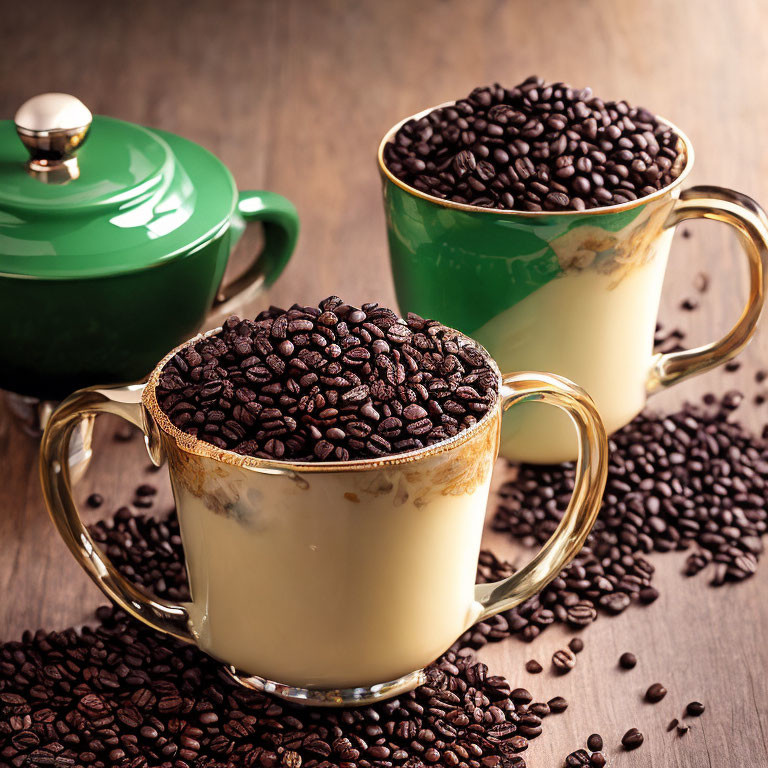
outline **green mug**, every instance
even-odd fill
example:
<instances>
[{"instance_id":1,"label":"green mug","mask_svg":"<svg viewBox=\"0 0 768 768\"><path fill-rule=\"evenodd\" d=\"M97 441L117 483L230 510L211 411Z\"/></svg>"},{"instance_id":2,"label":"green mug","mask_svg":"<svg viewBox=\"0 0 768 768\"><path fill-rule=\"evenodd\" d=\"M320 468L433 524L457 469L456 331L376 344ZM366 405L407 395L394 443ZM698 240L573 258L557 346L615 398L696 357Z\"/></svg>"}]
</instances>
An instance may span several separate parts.
<instances>
[{"instance_id":1,"label":"green mug","mask_svg":"<svg viewBox=\"0 0 768 768\"><path fill-rule=\"evenodd\" d=\"M764 303L764 276L768 262L768 220L760 207L748 197L724 188L704 186L681 190L694 162L693 146L683 132L669 124L681 139L681 172L670 185L649 196L620 205L580 211L550 212L502 211L442 200L406 185L391 173L384 162L385 147L405 122L421 118L435 108L430 108L399 123L384 136L378 151L392 271L400 310L436 319L477 339L494 356L502 370L544 370L566 377L591 393L609 434L625 425L643 409L647 395L720 365L741 351L753 334ZM721 340L694 349L654 355L653 340L668 255L676 224L695 217L727 222L737 230L749 264L749 298L738 322ZM500 454L511 460L550 464L577 458L577 446L564 415L534 413L524 404L504 422Z\"/></svg>"}]
</instances>

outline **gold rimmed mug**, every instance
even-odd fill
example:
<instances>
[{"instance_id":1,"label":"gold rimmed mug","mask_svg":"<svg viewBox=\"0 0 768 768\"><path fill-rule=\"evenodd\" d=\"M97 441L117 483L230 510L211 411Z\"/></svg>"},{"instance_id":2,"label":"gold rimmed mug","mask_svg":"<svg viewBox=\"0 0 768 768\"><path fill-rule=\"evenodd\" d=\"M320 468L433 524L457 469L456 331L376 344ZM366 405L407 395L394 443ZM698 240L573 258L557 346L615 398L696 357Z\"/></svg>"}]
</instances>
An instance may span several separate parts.
<instances>
[{"instance_id":1,"label":"gold rimmed mug","mask_svg":"<svg viewBox=\"0 0 768 768\"><path fill-rule=\"evenodd\" d=\"M404 123L426 117L436 106L399 122L383 137L378 153L392 271L400 310L434 318L475 338L494 356L502 370L546 370L574 381L593 397L609 434L625 425L643 409L648 395L726 363L743 349L753 334L764 305L764 281L768 266L768 219L756 201L731 190L706 185L681 189L694 164L693 146L685 133L668 121L659 119L679 136L676 180L654 194L619 205L577 211L533 212L488 209L441 199L404 184L385 165L387 146ZM747 302L736 324L719 341L688 350L655 355L653 347L662 288L674 230L679 223L698 217L727 223L737 231L748 263L749 286ZM552 464L575 459L577 447L566 419L559 413L536 414L525 404L504 421L500 453L510 460Z\"/></svg>"},{"instance_id":2,"label":"gold rimmed mug","mask_svg":"<svg viewBox=\"0 0 768 768\"><path fill-rule=\"evenodd\" d=\"M168 354L143 385L87 388L69 397L50 418L41 446L41 478L47 507L58 530L79 563L106 595L125 611L155 629L194 644L223 663L240 683L295 701L328 706L366 703L411 689L423 680L422 668L440 655L472 624L522 602L540 591L578 553L598 513L607 473L607 440L594 404L582 390L558 376L541 373L500 374L495 362L473 341L457 333L456 342L476 346L497 376L499 394L492 408L474 425L440 444L380 459L319 463L257 459L222 450L177 429L158 405L155 389L164 366L186 343ZM70 488L68 454L71 435L81 421L102 413L112 413L141 428L153 463L167 461L180 524L192 600L177 604L145 593L117 572L82 522ZM573 497L558 529L529 564L502 582L474 585L493 464L497 458L502 411L532 401L554 405L569 415L578 437L579 456Z\"/></svg>"}]
</instances>

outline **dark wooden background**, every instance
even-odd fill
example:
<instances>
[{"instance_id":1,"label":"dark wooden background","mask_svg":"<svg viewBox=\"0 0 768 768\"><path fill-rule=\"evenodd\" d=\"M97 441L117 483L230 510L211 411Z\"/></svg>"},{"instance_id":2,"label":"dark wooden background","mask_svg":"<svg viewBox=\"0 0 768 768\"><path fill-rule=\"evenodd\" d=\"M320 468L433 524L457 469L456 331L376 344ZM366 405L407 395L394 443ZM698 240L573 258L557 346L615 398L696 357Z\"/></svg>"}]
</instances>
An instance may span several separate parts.
<instances>
[{"instance_id":1,"label":"dark wooden background","mask_svg":"<svg viewBox=\"0 0 768 768\"><path fill-rule=\"evenodd\" d=\"M295 0L204 2L177 0L35 2L0 1L0 117L8 119L28 96L53 89L75 93L94 111L180 133L212 150L232 169L241 188L270 188L293 199L304 226L295 258L264 302L314 301L335 292L351 302L393 301L374 151L382 134L402 117L495 80L511 84L532 73L593 87L599 95L643 104L683 126L697 147L692 183L718 183L768 201L768 57L766 51L767 5L759 0L648 0L640 2L605 0L464 0ZM593 731L601 731L616 766L768 766L768 563L747 583L712 590L703 578L684 580L679 555L655 557L663 597L650 608L630 610L617 619L602 619L584 633L586 648L575 671L563 678L527 675L522 666L532 655L545 662L567 635L555 627L529 647L511 639L483 653L493 669L544 698L563 693L572 703L566 715L551 718L526 755L533 768L555 767ZM35 445L0 408L0 639L16 639L25 628L59 628L84 622L103 599L58 541L42 506ZM733 239L722 227L704 223L689 226L692 238L676 240L665 289L661 320L687 330L695 343L723 333L743 302L743 265ZM109 511L132 498L132 489L147 478L141 442L114 443L112 422L99 428L98 456L78 492L83 496L98 488ZM671 408L710 389L719 393L738 385L754 395L753 373L766 361L768 333L762 331L744 356L740 372L705 376L655 400L654 407ZM664 732L665 724L695 697L709 706L684 739ZM701 269L714 276L699 312L683 313L677 309ZM616 748L621 735L633 725L646 732L646 745L627 755ZM656 708L641 702L644 688L659 679L671 693ZM641 662L633 673L618 673L615 660L626 649L638 653ZM739 413L759 430L768 419L768 410L744 406ZM162 490L158 512L171 507L170 492L161 473ZM508 542L489 536L488 543L500 552L510 552Z\"/></svg>"}]
</instances>

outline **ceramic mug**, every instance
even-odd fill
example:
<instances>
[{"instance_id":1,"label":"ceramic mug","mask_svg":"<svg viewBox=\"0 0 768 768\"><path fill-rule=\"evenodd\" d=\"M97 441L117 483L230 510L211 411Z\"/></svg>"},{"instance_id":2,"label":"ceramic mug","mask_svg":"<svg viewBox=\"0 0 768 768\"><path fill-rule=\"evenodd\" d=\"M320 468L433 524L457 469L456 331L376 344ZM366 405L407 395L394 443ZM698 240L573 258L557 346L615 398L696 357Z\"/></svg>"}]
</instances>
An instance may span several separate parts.
<instances>
[{"instance_id":1,"label":"ceramic mug","mask_svg":"<svg viewBox=\"0 0 768 768\"><path fill-rule=\"evenodd\" d=\"M57 528L74 555L96 584L120 607L153 628L195 645L222 662L241 683L292 700L322 705L361 704L413 688L424 679L421 669L441 654L472 624L527 600L552 580L580 549L598 513L607 472L607 438L593 403L582 390L556 375L532 373L501 375L494 361L488 360L498 379L499 396L493 407L473 426L439 444L385 458L325 463L262 460L219 449L177 429L158 406L155 390L162 368L181 346L157 365L146 385L83 389L64 401L48 422L41 448L41 476L47 506ZM167 461L180 524L191 591L190 603L172 603L141 591L116 571L82 522L72 496L67 459L70 436L81 420L104 412L116 414L143 430L153 463ZM525 402L549 403L569 414L578 437L579 457L572 499L558 529L529 564L510 577L497 583L474 585L493 463L497 458L502 411ZM459 335L459 344L476 344Z\"/></svg>"},{"instance_id":2,"label":"ceramic mug","mask_svg":"<svg viewBox=\"0 0 768 768\"><path fill-rule=\"evenodd\" d=\"M643 409L647 395L720 365L735 356L750 340L763 307L765 270L768 263L768 232L764 211L748 197L726 189L704 186L681 190L694 162L693 146L683 132L669 123L680 139L680 175L667 187L649 196L625 204L582 211L546 212L500 211L438 199L404 184L385 167L385 147L405 121L420 119L434 107L395 125L383 139L378 151L392 269L400 310L434 318L472 336L487 348L503 370L547 370L578 383L593 397L609 434L631 421ZM719 341L686 351L654 355L654 333L669 250L677 224L696 217L726 222L737 230L749 265L749 299L736 325ZM504 421L500 453L511 460L550 464L575 459L577 447L566 420L558 413L536 414L525 405Z\"/></svg>"}]
</instances>

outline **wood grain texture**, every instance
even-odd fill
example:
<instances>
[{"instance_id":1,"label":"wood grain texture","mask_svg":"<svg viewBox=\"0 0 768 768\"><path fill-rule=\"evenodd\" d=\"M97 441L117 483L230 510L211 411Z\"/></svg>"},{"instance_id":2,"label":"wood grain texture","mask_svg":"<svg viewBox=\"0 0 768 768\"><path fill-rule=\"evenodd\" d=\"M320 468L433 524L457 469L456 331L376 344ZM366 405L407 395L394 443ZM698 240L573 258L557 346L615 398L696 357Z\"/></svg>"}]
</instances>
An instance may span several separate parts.
<instances>
[{"instance_id":1,"label":"wood grain texture","mask_svg":"<svg viewBox=\"0 0 768 768\"><path fill-rule=\"evenodd\" d=\"M475 85L496 80L511 84L534 72L647 106L684 127L695 144L697 160L691 183L718 183L768 201L768 156L763 147L768 121L768 57L764 56L768 6L758 0L649 0L642 2L535 0L422 0L365 0L229 0L226 4L187 0L140 0L130 3L76 0L62 17L60 3L0 0L0 117L7 118L31 94L55 89L76 94L97 112L177 132L213 150L232 169L240 186L273 189L295 201L304 226L295 258L264 302L313 301L334 292L355 303L373 299L394 303L374 153L381 135L402 116L466 93ZM533 768L555 767L593 731L602 732L615 765L623 767L768 766L768 600L768 565L746 584L709 589L704 577L683 580L679 555L656 556L662 598L652 606L599 622L584 632L586 646L573 673L558 679L549 673L548 659L569 635L552 627L529 647L513 639L485 649L483 656L494 669L543 698L563 693L572 703L566 714L546 720L544 735L526 753ZM103 599L60 543L43 509L37 471L37 446L0 410L0 639L17 638L24 628L61 627L84 622ZM693 237L676 240L665 287L661 320L689 332L689 340L700 343L722 333L736 316L744 297L743 263L731 234L707 222L688 225ZM114 443L115 423L105 418L98 428L97 457L79 489L82 498L98 488L109 511L132 497L133 488L148 478L141 442ZM768 333L763 328L745 355L741 372L704 376L654 400L654 408L673 408L684 399L739 386L754 394L753 372L767 361ZM709 708L683 739L663 729L691 698L703 700ZM701 269L715 278L698 312L682 313L677 309ZM646 732L646 745L631 755L617 749L621 735L633 725ZM667 698L654 708L642 702L642 692L657 679L670 689ZM641 660L634 672L618 672L615 661L623 650L633 650ZM739 415L760 430L768 412L743 407ZM535 656L548 670L537 677L524 672L523 663ZM172 503L164 473L158 475L163 487L156 509L166 510ZM501 553L508 552L509 542L489 533L488 544Z\"/></svg>"}]
</instances>

